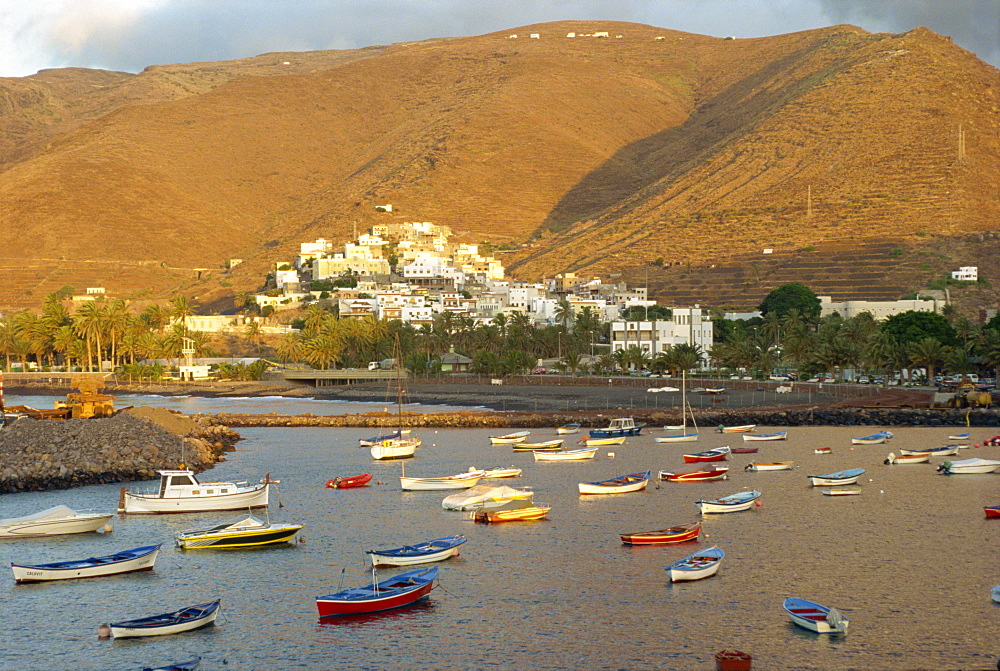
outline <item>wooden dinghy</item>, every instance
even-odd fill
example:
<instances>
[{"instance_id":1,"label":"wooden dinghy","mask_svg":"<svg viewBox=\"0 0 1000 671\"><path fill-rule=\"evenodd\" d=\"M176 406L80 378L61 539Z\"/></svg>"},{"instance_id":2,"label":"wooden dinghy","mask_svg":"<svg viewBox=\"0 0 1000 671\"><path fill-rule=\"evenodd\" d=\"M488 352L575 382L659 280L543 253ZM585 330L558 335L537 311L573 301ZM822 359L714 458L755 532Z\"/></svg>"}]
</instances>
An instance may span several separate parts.
<instances>
[{"instance_id":1,"label":"wooden dinghy","mask_svg":"<svg viewBox=\"0 0 1000 671\"><path fill-rule=\"evenodd\" d=\"M791 470L794 465L794 461L783 461L781 462L752 462L745 467L745 470L749 472L768 471Z\"/></svg>"},{"instance_id":2,"label":"wooden dinghy","mask_svg":"<svg viewBox=\"0 0 1000 671\"><path fill-rule=\"evenodd\" d=\"M709 577L717 573L725 554L719 547L713 547L698 551L670 565L665 568L672 582L697 580Z\"/></svg>"},{"instance_id":3,"label":"wooden dinghy","mask_svg":"<svg viewBox=\"0 0 1000 671\"><path fill-rule=\"evenodd\" d=\"M153 569L161 545L157 545L138 547L102 557L93 557L85 559L41 564L11 564L15 581L21 583L100 577L136 571L147 571Z\"/></svg>"},{"instance_id":4,"label":"wooden dinghy","mask_svg":"<svg viewBox=\"0 0 1000 671\"><path fill-rule=\"evenodd\" d=\"M647 471L618 476L600 481L577 483L580 495L594 495L628 493L644 490L652 476L651 471Z\"/></svg>"},{"instance_id":5,"label":"wooden dinghy","mask_svg":"<svg viewBox=\"0 0 1000 671\"><path fill-rule=\"evenodd\" d=\"M897 456L891 451L883 463L886 464L906 464L929 463L930 455L928 454L914 455L903 455Z\"/></svg>"},{"instance_id":6,"label":"wooden dinghy","mask_svg":"<svg viewBox=\"0 0 1000 671\"><path fill-rule=\"evenodd\" d=\"M633 545L671 544L685 542L696 541L701 531L701 522L693 522L687 524L679 525L660 530L619 534L623 544Z\"/></svg>"},{"instance_id":7,"label":"wooden dinghy","mask_svg":"<svg viewBox=\"0 0 1000 671\"><path fill-rule=\"evenodd\" d=\"M835 609L827 607L799 598L789 597L783 602L783 607L793 623L799 626L818 633L846 634L849 622L840 612Z\"/></svg>"},{"instance_id":8,"label":"wooden dinghy","mask_svg":"<svg viewBox=\"0 0 1000 671\"><path fill-rule=\"evenodd\" d=\"M759 500L761 493L757 491L744 491L725 497L710 500L700 499L697 503L702 514L708 514L738 512L750 509Z\"/></svg>"},{"instance_id":9,"label":"wooden dinghy","mask_svg":"<svg viewBox=\"0 0 1000 671\"><path fill-rule=\"evenodd\" d=\"M173 612L131 620L110 623L110 635L116 638L157 636L178 633L200 628L214 623L219 611L220 601L216 601L195 605Z\"/></svg>"},{"instance_id":10,"label":"wooden dinghy","mask_svg":"<svg viewBox=\"0 0 1000 671\"><path fill-rule=\"evenodd\" d=\"M360 587L351 588L316 598L319 617L344 616L378 612L407 606L428 597L435 585L438 575L438 567L417 569L399 574L380 582Z\"/></svg>"},{"instance_id":11,"label":"wooden dinghy","mask_svg":"<svg viewBox=\"0 0 1000 671\"><path fill-rule=\"evenodd\" d=\"M854 468L817 476L813 475L807 476L812 486L829 486L848 485L855 484L863 473L867 472L862 468Z\"/></svg>"},{"instance_id":12,"label":"wooden dinghy","mask_svg":"<svg viewBox=\"0 0 1000 671\"><path fill-rule=\"evenodd\" d=\"M664 471L660 471L658 475L659 479L671 482L692 482L716 480L723 480L727 478L729 468L726 466L715 466L711 467L703 467L674 472Z\"/></svg>"},{"instance_id":13,"label":"wooden dinghy","mask_svg":"<svg viewBox=\"0 0 1000 671\"><path fill-rule=\"evenodd\" d=\"M370 550L366 551L370 558L372 565L376 567L393 566L407 566L442 561L458 554L458 548L468 540L464 535L455 535L391 549L383 550Z\"/></svg>"},{"instance_id":14,"label":"wooden dinghy","mask_svg":"<svg viewBox=\"0 0 1000 671\"><path fill-rule=\"evenodd\" d=\"M748 442L757 441L772 441L787 440L788 430L786 430L765 434L744 434L742 437L743 440Z\"/></svg>"}]
</instances>

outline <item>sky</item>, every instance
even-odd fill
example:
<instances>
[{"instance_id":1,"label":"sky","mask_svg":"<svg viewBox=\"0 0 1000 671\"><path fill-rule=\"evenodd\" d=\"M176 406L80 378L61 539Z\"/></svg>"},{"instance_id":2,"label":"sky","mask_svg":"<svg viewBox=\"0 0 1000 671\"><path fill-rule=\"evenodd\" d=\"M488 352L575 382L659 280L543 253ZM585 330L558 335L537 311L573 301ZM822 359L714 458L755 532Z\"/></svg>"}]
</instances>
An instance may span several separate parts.
<instances>
[{"instance_id":1,"label":"sky","mask_svg":"<svg viewBox=\"0 0 1000 671\"><path fill-rule=\"evenodd\" d=\"M443 37L460 37L512 29L526 24L562 20L620 20L712 36L761 37L849 23L872 32L901 33L922 25L953 38L955 43L1000 68L1000 0L0 0L0 76L23 77L45 68L79 67L138 72L150 65L235 59L271 52L343 49Z\"/></svg>"}]
</instances>

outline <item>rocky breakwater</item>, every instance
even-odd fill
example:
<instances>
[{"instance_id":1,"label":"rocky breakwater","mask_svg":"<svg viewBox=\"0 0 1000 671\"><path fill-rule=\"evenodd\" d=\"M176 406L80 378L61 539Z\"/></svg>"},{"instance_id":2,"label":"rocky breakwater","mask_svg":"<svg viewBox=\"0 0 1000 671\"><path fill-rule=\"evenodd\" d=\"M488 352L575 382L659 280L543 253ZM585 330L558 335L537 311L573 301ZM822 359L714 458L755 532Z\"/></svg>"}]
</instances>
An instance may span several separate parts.
<instances>
[{"instance_id":1,"label":"rocky breakwater","mask_svg":"<svg viewBox=\"0 0 1000 671\"><path fill-rule=\"evenodd\" d=\"M156 470L175 468L183 461L192 470L200 472L224 460L223 452L232 451L241 436L227 427L177 414L168 410L142 407L128 409L109 418L56 421L21 419L0 431L0 493L68 488L82 485L152 479L157 477Z\"/></svg>"}]
</instances>

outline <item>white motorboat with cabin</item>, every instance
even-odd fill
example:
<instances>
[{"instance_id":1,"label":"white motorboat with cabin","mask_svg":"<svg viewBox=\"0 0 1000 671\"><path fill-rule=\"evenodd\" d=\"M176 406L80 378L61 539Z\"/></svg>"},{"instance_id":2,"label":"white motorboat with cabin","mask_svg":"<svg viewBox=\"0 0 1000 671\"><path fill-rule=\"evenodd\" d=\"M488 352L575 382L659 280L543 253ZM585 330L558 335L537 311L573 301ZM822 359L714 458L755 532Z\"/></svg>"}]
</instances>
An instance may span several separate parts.
<instances>
[{"instance_id":1,"label":"white motorboat with cabin","mask_svg":"<svg viewBox=\"0 0 1000 671\"><path fill-rule=\"evenodd\" d=\"M270 486L277 482L269 480L269 473L259 483L251 485L246 482L200 482L191 469L158 471L161 477L158 491L146 493L131 492L125 487L121 488L118 510L118 514L143 514L182 513L267 508Z\"/></svg>"}]
</instances>

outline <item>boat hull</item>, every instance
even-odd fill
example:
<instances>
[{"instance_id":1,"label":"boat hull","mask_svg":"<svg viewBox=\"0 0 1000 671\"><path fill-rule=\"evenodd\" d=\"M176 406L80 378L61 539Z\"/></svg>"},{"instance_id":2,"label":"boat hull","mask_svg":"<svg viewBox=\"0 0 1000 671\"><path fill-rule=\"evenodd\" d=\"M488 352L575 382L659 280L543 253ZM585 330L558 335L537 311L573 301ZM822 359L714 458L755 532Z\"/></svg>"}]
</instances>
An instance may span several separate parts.
<instances>
[{"instance_id":1,"label":"boat hull","mask_svg":"<svg viewBox=\"0 0 1000 671\"><path fill-rule=\"evenodd\" d=\"M812 486L839 486L856 484L861 476L859 475L841 478L833 478L818 476L809 476L809 479Z\"/></svg>"},{"instance_id":2,"label":"boat hull","mask_svg":"<svg viewBox=\"0 0 1000 671\"><path fill-rule=\"evenodd\" d=\"M716 574L721 566L721 562L724 557L724 553L719 547L713 547L697 552L665 568L672 582L690 581L707 578Z\"/></svg>"},{"instance_id":3,"label":"boat hull","mask_svg":"<svg viewBox=\"0 0 1000 671\"><path fill-rule=\"evenodd\" d=\"M556 431L558 435L567 435L574 434L578 433L580 428L580 424L572 423L574 424L569 424L558 427Z\"/></svg>"},{"instance_id":4,"label":"boat hull","mask_svg":"<svg viewBox=\"0 0 1000 671\"><path fill-rule=\"evenodd\" d=\"M449 490L468 489L477 485L483 476L453 478L414 478L400 477L401 489L408 491L440 491Z\"/></svg>"},{"instance_id":5,"label":"boat hull","mask_svg":"<svg viewBox=\"0 0 1000 671\"><path fill-rule=\"evenodd\" d=\"M370 447L370 452L372 457L377 460L381 460L404 459L413 457L417 448L422 442L416 439L404 439L400 440L383 441L381 444Z\"/></svg>"},{"instance_id":6,"label":"boat hull","mask_svg":"<svg viewBox=\"0 0 1000 671\"><path fill-rule=\"evenodd\" d=\"M437 539L428 542L396 549L379 551L375 550L367 551L372 565L376 567L397 566L409 566L442 561L458 555L459 547L467 541L466 536L454 536L445 538Z\"/></svg>"},{"instance_id":7,"label":"boat hull","mask_svg":"<svg viewBox=\"0 0 1000 671\"><path fill-rule=\"evenodd\" d=\"M316 598L319 617L346 616L385 611L413 604L427 597L435 585L438 574L437 567L428 569L420 569L399 574L387 580L361 587L349 589Z\"/></svg>"},{"instance_id":8,"label":"boat hull","mask_svg":"<svg viewBox=\"0 0 1000 671\"><path fill-rule=\"evenodd\" d=\"M791 470L795 464L792 460L787 462L752 463L745 467L746 471L754 472L767 471L772 471Z\"/></svg>"},{"instance_id":9,"label":"boat hull","mask_svg":"<svg viewBox=\"0 0 1000 671\"><path fill-rule=\"evenodd\" d=\"M693 482L717 480L722 480L728 478L728 468L718 468L710 470L702 470L686 472L676 472L659 471L659 479L671 482Z\"/></svg>"},{"instance_id":10,"label":"boat hull","mask_svg":"<svg viewBox=\"0 0 1000 671\"><path fill-rule=\"evenodd\" d=\"M542 452L538 451L534 452L534 461L563 461L584 460L593 459L598 449L597 447L585 448L586 449L547 452Z\"/></svg>"},{"instance_id":11,"label":"boat hull","mask_svg":"<svg viewBox=\"0 0 1000 671\"><path fill-rule=\"evenodd\" d=\"M603 481L578 483L578 487L580 495L598 495L628 493L644 490L648 484L652 474L648 471L643 473L638 473L622 476L618 478Z\"/></svg>"},{"instance_id":12,"label":"boat hull","mask_svg":"<svg viewBox=\"0 0 1000 671\"><path fill-rule=\"evenodd\" d=\"M737 512L750 509L759 499L761 495L760 492L751 491L723 498L711 500L700 500L696 502L702 514L717 514Z\"/></svg>"},{"instance_id":13,"label":"boat hull","mask_svg":"<svg viewBox=\"0 0 1000 671\"><path fill-rule=\"evenodd\" d=\"M984 508L985 517L990 518L1000 518L1000 506L989 506Z\"/></svg>"},{"instance_id":14,"label":"boat hull","mask_svg":"<svg viewBox=\"0 0 1000 671\"><path fill-rule=\"evenodd\" d=\"M697 442L698 438L697 432L692 434L683 434L664 436L656 436L653 440L657 443L672 443L693 442Z\"/></svg>"},{"instance_id":15,"label":"boat hull","mask_svg":"<svg viewBox=\"0 0 1000 671\"><path fill-rule=\"evenodd\" d=\"M200 628L214 623L219 611L219 601L208 604L204 604L161 616L121 622L110 624L111 634L114 638L143 637L175 634Z\"/></svg>"},{"instance_id":16,"label":"boat hull","mask_svg":"<svg viewBox=\"0 0 1000 671\"><path fill-rule=\"evenodd\" d=\"M552 507L544 506L532 506L511 510L497 510L493 511L485 510L478 510L472 513L471 518L474 522L487 524L494 523L535 520L544 518L550 511Z\"/></svg>"},{"instance_id":17,"label":"boat hull","mask_svg":"<svg viewBox=\"0 0 1000 671\"><path fill-rule=\"evenodd\" d=\"M696 523L663 530L620 534L621 542L628 545L647 545L670 544L689 542L697 540L701 531L700 523Z\"/></svg>"},{"instance_id":18,"label":"boat hull","mask_svg":"<svg viewBox=\"0 0 1000 671\"><path fill-rule=\"evenodd\" d=\"M367 486L373 476L371 473L361 474L361 475L345 477L338 477L328 481L325 487L336 489L355 488Z\"/></svg>"},{"instance_id":19,"label":"boat hull","mask_svg":"<svg viewBox=\"0 0 1000 671\"><path fill-rule=\"evenodd\" d=\"M124 506L119 508L119 513L132 514L160 514L201 512L235 510L245 510L255 508L266 508L268 504L270 483L264 483L229 494L174 497L163 497L131 493L127 491L124 494ZM201 489L210 490L215 483L202 483Z\"/></svg>"},{"instance_id":20,"label":"boat hull","mask_svg":"<svg viewBox=\"0 0 1000 671\"><path fill-rule=\"evenodd\" d=\"M138 571L147 571L153 569L161 545L137 548L94 560L86 560L33 565L11 564L16 583L23 583L100 577Z\"/></svg>"},{"instance_id":21,"label":"boat hull","mask_svg":"<svg viewBox=\"0 0 1000 671\"><path fill-rule=\"evenodd\" d=\"M699 453L687 454L683 454L683 460L687 463L703 463L724 461L731 450L728 447L724 448L720 448Z\"/></svg>"},{"instance_id":22,"label":"boat hull","mask_svg":"<svg viewBox=\"0 0 1000 671\"><path fill-rule=\"evenodd\" d=\"M939 448L934 448L923 450L912 450L900 449L900 454L906 456L917 456L921 455L936 456L954 456L958 454L958 446L946 446Z\"/></svg>"},{"instance_id":23,"label":"boat hull","mask_svg":"<svg viewBox=\"0 0 1000 671\"><path fill-rule=\"evenodd\" d=\"M0 526L0 538L27 538L91 532L99 530L110 521L114 514L102 515L83 515L77 518L58 520L40 520L33 522L26 522Z\"/></svg>"},{"instance_id":24,"label":"boat hull","mask_svg":"<svg viewBox=\"0 0 1000 671\"><path fill-rule=\"evenodd\" d=\"M490 436L490 442L494 445L515 444L524 442L530 433L531 432L520 432L501 436Z\"/></svg>"},{"instance_id":25,"label":"boat hull","mask_svg":"<svg viewBox=\"0 0 1000 671\"><path fill-rule=\"evenodd\" d=\"M280 525L270 525L257 529L237 529L212 533L193 533L179 534L176 538L176 545L184 550L197 549L229 549L259 547L293 542L296 535L302 529L304 525L286 524Z\"/></svg>"},{"instance_id":26,"label":"boat hull","mask_svg":"<svg viewBox=\"0 0 1000 671\"><path fill-rule=\"evenodd\" d=\"M1000 461L971 458L973 459L962 460L954 462L946 461L937 469L946 475L961 474L977 474L996 473L1000 467Z\"/></svg>"},{"instance_id":27,"label":"boat hull","mask_svg":"<svg viewBox=\"0 0 1000 671\"><path fill-rule=\"evenodd\" d=\"M787 439L787 431L780 432L769 434L745 434L741 437L745 442L762 441L778 441Z\"/></svg>"},{"instance_id":28,"label":"boat hull","mask_svg":"<svg viewBox=\"0 0 1000 671\"><path fill-rule=\"evenodd\" d=\"M622 445L625 441L625 437L609 438L597 438L585 437L580 441L589 446L607 446Z\"/></svg>"}]
</instances>

